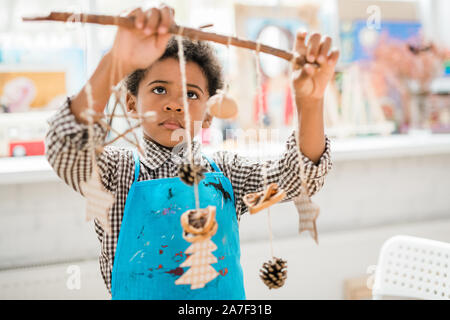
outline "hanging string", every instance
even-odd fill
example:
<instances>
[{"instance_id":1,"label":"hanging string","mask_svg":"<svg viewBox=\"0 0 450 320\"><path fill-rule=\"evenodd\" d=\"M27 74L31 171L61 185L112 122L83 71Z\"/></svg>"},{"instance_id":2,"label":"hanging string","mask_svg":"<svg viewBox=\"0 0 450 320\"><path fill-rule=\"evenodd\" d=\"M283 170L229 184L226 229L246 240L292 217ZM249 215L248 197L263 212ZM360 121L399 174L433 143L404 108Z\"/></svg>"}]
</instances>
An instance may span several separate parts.
<instances>
[{"instance_id":1,"label":"hanging string","mask_svg":"<svg viewBox=\"0 0 450 320\"><path fill-rule=\"evenodd\" d=\"M87 101L87 108L86 113L88 124L88 140L89 152L91 157L92 169L92 175L95 175L94 171L97 172L97 167L95 150L94 141L94 113L95 115L94 106L94 102L92 92L92 88L89 77L87 65L88 65L88 53L87 55L88 47L88 38L86 26L85 22L81 20L81 28L83 32L84 36L84 40L83 44L84 48L85 66L85 73L87 80L84 91L86 95ZM81 17L81 13L77 16Z\"/></svg>"},{"instance_id":2,"label":"hanging string","mask_svg":"<svg viewBox=\"0 0 450 320\"><path fill-rule=\"evenodd\" d=\"M261 143L260 141L261 129L263 126L263 120L262 111L263 107L262 84L262 77L260 67L261 69L259 57L260 49L260 42L256 41L256 50L254 51L256 71L258 99L258 106L259 104L258 113L258 126L259 130L258 135L258 162L261 162L260 153L260 149ZM275 256L274 255L273 250L273 236L271 224L270 210L271 209L267 208L268 226L269 236L269 240L271 252L271 257ZM263 192L267 189L268 184L266 163L264 161L261 170L262 175L263 179Z\"/></svg>"},{"instance_id":3,"label":"hanging string","mask_svg":"<svg viewBox=\"0 0 450 320\"><path fill-rule=\"evenodd\" d=\"M270 208L271 207L267 208L268 225L269 233L269 240L271 253L271 257L274 258L273 241L273 235L271 222L270 209Z\"/></svg>"},{"instance_id":4,"label":"hanging string","mask_svg":"<svg viewBox=\"0 0 450 320\"><path fill-rule=\"evenodd\" d=\"M260 69L260 62L259 57L260 47L260 43L256 41L256 49L254 52L256 68L256 77L257 85L258 105L258 120L259 126L263 126L262 113L263 104L262 87L262 77Z\"/></svg>"},{"instance_id":5,"label":"hanging string","mask_svg":"<svg viewBox=\"0 0 450 320\"><path fill-rule=\"evenodd\" d=\"M114 94L114 104L113 108L111 112L111 116L108 122L108 125L111 126L116 110L117 105L120 103L119 97L117 93L117 90L114 83L114 79L116 75L116 74L120 74L121 68L121 64L118 69L117 71L116 54L115 50L113 50L111 54L112 54L112 59L113 63L111 67L109 88ZM119 19L119 16L114 16L114 23L118 23ZM105 137L104 136L105 139L108 132L108 131L107 130Z\"/></svg>"},{"instance_id":6,"label":"hanging string","mask_svg":"<svg viewBox=\"0 0 450 320\"><path fill-rule=\"evenodd\" d=\"M192 147L191 134L190 130L191 128L190 119L189 106L187 98L187 92L186 69L186 63L184 55L183 39L182 35L184 30L181 26L176 38L178 45L178 52L179 62L182 84L183 104L184 112L184 116L186 131L187 154L189 162L193 167L194 161L192 151ZM198 183L194 183L195 205L197 214L199 211L199 200Z\"/></svg>"},{"instance_id":7,"label":"hanging string","mask_svg":"<svg viewBox=\"0 0 450 320\"><path fill-rule=\"evenodd\" d=\"M261 45L258 41L257 44L256 49L254 53L255 59L256 75L257 87L258 103L258 107L259 105L258 111L262 110L263 103L262 90L262 75L260 69L260 63L259 59L260 45ZM258 112L258 125L259 131L257 136L258 138L258 149L261 144L260 141L261 128L263 127L263 121L262 112ZM267 179L266 168L264 164L262 168L263 184L264 190L267 186ZM261 152L258 150L258 161L260 161Z\"/></svg>"},{"instance_id":8,"label":"hanging string","mask_svg":"<svg viewBox=\"0 0 450 320\"><path fill-rule=\"evenodd\" d=\"M300 144L299 137L300 133L298 130L294 130L295 132L294 136L296 145L296 149L298 158L299 166L300 173L301 187L306 187L306 179L305 168L303 160L300 149ZM293 83L292 79L288 82L290 83L291 99L293 104L296 111L295 114L296 122L294 118L293 124L298 123L298 129L300 128L301 120L301 115L298 111L295 98ZM290 72L291 78L293 78L294 68L296 61L299 56L298 52L294 52L293 57L291 61L290 68ZM304 190L308 194L307 190Z\"/></svg>"},{"instance_id":9,"label":"hanging string","mask_svg":"<svg viewBox=\"0 0 450 320\"><path fill-rule=\"evenodd\" d=\"M221 113L221 111L223 99L228 93L230 80L230 46L232 38L231 36L228 36L227 41L226 48L227 46L227 58L226 56L227 63L227 67L228 69L225 75L225 81L223 93L224 94L220 95L219 106L219 111L217 112Z\"/></svg>"},{"instance_id":10,"label":"hanging string","mask_svg":"<svg viewBox=\"0 0 450 320\"><path fill-rule=\"evenodd\" d=\"M94 129L93 104L92 87L90 81L87 81L87 82L85 86L85 91L87 99L88 109L87 109L88 131L88 137L89 151L91 155L91 161L93 168L91 169L96 170L96 165L97 167L94 140Z\"/></svg>"},{"instance_id":11,"label":"hanging string","mask_svg":"<svg viewBox=\"0 0 450 320\"><path fill-rule=\"evenodd\" d=\"M228 36L227 41L226 48L227 46L227 66L228 70L227 70L225 82L226 86L225 88L225 92L228 93L228 90L231 76L230 78L230 74L231 72L230 53L231 49L230 49L232 38L231 36Z\"/></svg>"}]
</instances>

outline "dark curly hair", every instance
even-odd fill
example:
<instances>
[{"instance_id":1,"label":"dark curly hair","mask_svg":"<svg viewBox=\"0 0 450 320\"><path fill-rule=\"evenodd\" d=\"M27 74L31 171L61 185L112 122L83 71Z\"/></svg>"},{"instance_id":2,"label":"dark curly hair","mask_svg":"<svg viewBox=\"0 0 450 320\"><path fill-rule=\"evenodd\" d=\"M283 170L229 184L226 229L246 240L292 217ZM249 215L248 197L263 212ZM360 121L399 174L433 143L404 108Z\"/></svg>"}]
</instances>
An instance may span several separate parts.
<instances>
[{"instance_id":1,"label":"dark curly hair","mask_svg":"<svg viewBox=\"0 0 450 320\"><path fill-rule=\"evenodd\" d=\"M194 41L187 39L183 39L183 49L186 62L190 61L196 63L202 70L207 80L209 97L216 94L216 89L223 89L222 68L212 47L207 43L203 41ZM126 77L126 86L129 92L135 96L137 96L140 81L144 78L146 73L150 67L145 69L137 69ZM178 60L178 43L175 37L172 37L168 42L165 52L163 54L158 60L159 61L169 58L174 58Z\"/></svg>"}]
</instances>

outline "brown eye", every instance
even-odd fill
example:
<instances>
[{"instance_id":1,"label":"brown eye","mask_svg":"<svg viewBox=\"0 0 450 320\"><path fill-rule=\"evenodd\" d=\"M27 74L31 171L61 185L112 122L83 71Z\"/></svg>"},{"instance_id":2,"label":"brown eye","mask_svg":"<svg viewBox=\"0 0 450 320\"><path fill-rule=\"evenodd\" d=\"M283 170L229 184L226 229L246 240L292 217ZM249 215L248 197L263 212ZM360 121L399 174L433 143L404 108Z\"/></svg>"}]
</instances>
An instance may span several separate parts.
<instances>
[{"instance_id":1,"label":"brown eye","mask_svg":"<svg viewBox=\"0 0 450 320\"><path fill-rule=\"evenodd\" d=\"M190 99L194 100L198 99L198 97L197 93L196 93L193 91L188 91L187 93L187 97Z\"/></svg>"},{"instance_id":2,"label":"brown eye","mask_svg":"<svg viewBox=\"0 0 450 320\"><path fill-rule=\"evenodd\" d=\"M152 90L153 93L160 95L167 93L165 88L160 86L159 86L157 87L156 87L153 89Z\"/></svg>"}]
</instances>

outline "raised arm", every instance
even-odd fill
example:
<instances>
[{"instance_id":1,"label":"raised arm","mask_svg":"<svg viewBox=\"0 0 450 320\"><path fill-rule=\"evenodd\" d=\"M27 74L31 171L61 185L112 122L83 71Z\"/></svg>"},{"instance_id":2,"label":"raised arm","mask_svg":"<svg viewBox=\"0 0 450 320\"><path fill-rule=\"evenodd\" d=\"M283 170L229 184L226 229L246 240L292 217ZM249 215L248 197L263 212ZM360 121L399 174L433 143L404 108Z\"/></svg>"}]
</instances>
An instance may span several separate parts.
<instances>
[{"instance_id":1,"label":"raised arm","mask_svg":"<svg viewBox=\"0 0 450 320\"><path fill-rule=\"evenodd\" d=\"M89 80L92 87L93 103L93 107L96 112L102 113L111 94L112 87L134 70L147 68L162 55L171 36L167 31L170 26L173 22L173 9L167 6L163 6L159 8L151 8L144 12L141 8L134 9L125 16L135 16L135 29L128 29L123 27L119 27L112 47L108 53L103 57L97 68ZM86 122L81 115L88 105L88 101L85 88L85 87L72 99L71 109L77 120L81 122Z\"/></svg>"},{"instance_id":2,"label":"raised arm","mask_svg":"<svg viewBox=\"0 0 450 320\"><path fill-rule=\"evenodd\" d=\"M161 56L164 51L170 36L167 32L168 27L173 23L173 9L164 6L159 8L153 8L143 12L140 8L132 10L126 16L135 16L136 29L118 28L113 46L103 57L89 80L92 89L93 107L98 114L103 113L112 91L112 87L134 70L148 67ZM46 156L50 164L58 175L70 186L76 191L80 193L80 183L87 180L91 176L92 166L88 143L88 125L82 114L88 107L88 99L85 85L78 94L67 100L64 104L49 121L49 129L46 136ZM121 156L121 150L107 146L102 153L97 155L97 159L103 184L112 192L115 188L117 176L116 168ZM105 129L95 122L94 127L94 145L102 144L105 136Z\"/></svg>"},{"instance_id":3,"label":"raised arm","mask_svg":"<svg viewBox=\"0 0 450 320\"><path fill-rule=\"evenodd\" d=\"M333 77L337 61L339 57L339 51L335 50L331 50L332 41L329 36L322 37L319 33L313 33L309 38L308 42L306 43L307 32L297 32L294 48L298 55L305 58L304 64L298 64L294 65L294 71L292 75L292 81L299 120L298 124L299 128L299 133L300 149L312 162L316 163L324 151L325 147L324 120L323 102L325 90L329 82Z\"/></svg>"},{"instance_id":4,"label":"raised arm","mask_svg":"<svg viewBox=\"0 0 450 320\"><path fill-rule=\"evenodd\" d=\"M238 217L247 212L247 208L242 199L244 195L251 193L262 191L264 187L264 178L267 184L276 183L286 192L286 198L282 201L288 201L299 195L301 182L299 168L298 153L296 145L295 136L298 132L294 132L287 138L285 151L275 160L259 161L228 152L219 152L214 155L214 158L223 172L230 180L233 186L235 197L235 201ZM306 181L308 188L308 194L311 196L319 191L322 187L326 176L332 165L330 157L330 140L325 136L325 149L323 153L315 163L303 154L301 156L305 165ZM263 167L266 169L264 174Z\"/></svg>"},{"instance_id":5,"label":"raised arm","mask_svg":"<svg viewBox=\"0 0 450 320\"><path fill-rule=\"evenodd\" d=\"M300 155L305 167L305 171L308 195L311 196L320 190L324 183L324 179L332 165L330 157L330 142L324 133L323 100L326 87L332 78L339 54L335 49L329 52L331 47L331 37L323 37L317 33L312 34L306 44L306 32L298 32L296 38L294 49L303 60L294 66L294 71L292 75L292 84L299 117L298 127L289 138L286 144L286 151L276 160L262 162L252 161L234 154L218 153L218 159L223 165L223 171L231 179L235 192L237 212L239 216L248 210L242 200L243 195L263 190L265 177L267 184L275 182L288 194L283 201L287 201L299 195L301 183L299 165L299 155L296 142L296 135L300 145ZM267 167L265 175L263 172L263 167Z\"/></svg>"}]
</instances>

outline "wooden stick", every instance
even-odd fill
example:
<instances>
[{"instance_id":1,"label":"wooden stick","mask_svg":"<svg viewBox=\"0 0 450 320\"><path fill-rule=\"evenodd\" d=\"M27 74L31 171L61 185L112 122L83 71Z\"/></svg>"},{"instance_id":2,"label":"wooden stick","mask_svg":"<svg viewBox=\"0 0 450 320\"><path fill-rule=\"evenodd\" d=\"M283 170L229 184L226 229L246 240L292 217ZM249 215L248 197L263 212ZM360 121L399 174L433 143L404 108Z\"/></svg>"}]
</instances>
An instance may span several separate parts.
<instances>
[{"instance_id":1,"label":"wooden stick","mask_svg":"<svg viewBox=\"0 0 450 320\"><path fill-rule=\"evenodd\" d=\"M203 40L210 41L227 45L229 44L238 47L257 51L259 45L259 51L290 61L294 59L294 54L290 52L255 42L234 37L204 31L193 28L185 27L174 24L169 28L169 32L173 34L180 35L196 40ZM67 12L51 12L48 16L32 17L22 17L23 21L54 21L91 23L105 25L115 25L130 28L135 28L134 17L126 17L106 15L88 14L79 14ZM297 57L297 62L301 64L305 63L304 57Z\"/></svg>"}]
</instances>

